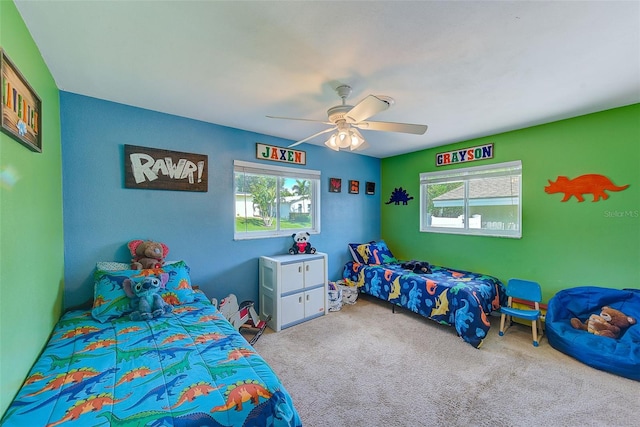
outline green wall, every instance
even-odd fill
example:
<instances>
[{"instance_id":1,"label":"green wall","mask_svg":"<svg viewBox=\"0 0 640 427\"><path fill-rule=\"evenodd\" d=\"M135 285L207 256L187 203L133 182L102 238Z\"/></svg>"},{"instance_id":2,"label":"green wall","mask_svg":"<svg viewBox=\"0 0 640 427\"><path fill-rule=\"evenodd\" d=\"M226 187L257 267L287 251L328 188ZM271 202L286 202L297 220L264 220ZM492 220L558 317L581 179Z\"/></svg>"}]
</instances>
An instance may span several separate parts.
<instances>
[{"instance_id":1,"label":"green wall","mask_svg":"<svg viewBox=\"0 0 640 427\"><path fill-rule=\"evenodd\" d=\"M58 88L12 1L0 0L0 44L42 100L42 117L43 153L32 152L4 133L0 134L0 239L0 414L4 412L28 373L29 369L44 346L53 327L61 313L63 284L63 249L62 193L60 118Z\"/></svg>"},{"instance_id":2,"label":"green wall","mask_svg":"<svg viewBox=\"0 0 640 427\"><path fill-rule=\"evenodd\" d=\"M404 187L414 198L407 206L382 204L381 235L398 258L426 260L434 264L475 271L493 275L506 282L511 276L540 281L546 301L559 290L577 286L599 286L611 288L640 287L640 104L589 115L389 158L382 160L382 195L385 202L395 187ZM419 233L419 173L454 167L435 167L436 153L494 142L495 157L490 160L467 163L467 167L522 159L523 166L522 239L514 239L427 233ZM589 173L601 174L608 177L617 185L631 184L627 191L609 192L610 198L594 203L590 194L581 204L574 198L562 203L562 194L546 194L543 187L560 175L572 178Z\"/></svg>"}]
</instances>

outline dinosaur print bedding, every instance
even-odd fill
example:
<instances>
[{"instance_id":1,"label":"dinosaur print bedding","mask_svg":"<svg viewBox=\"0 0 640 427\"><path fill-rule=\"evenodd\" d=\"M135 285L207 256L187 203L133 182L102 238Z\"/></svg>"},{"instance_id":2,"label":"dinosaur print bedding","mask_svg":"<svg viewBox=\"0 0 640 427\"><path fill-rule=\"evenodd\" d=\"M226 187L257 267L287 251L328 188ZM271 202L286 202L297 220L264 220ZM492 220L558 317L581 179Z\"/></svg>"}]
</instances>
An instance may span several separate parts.
<instances>
[{"instance_id":1,"label":"dinosaur print bedding","mask_svg":"<svg viewBox=\"0 0 640 427\"><path fill-rule=\"evenodd\" d=\"M301 426L301 421L289 395L271 368L202 294L197 294L193 302L175 307L173 312L163 317L146 321L131 321L127 315L102 323L95 320L89 311L71 311L65 314L55 327L49 342L29 374L18 394L7 410L1 423L2 427L23 426L259 426Z\"/></svg>"},{"instance_id":2,"label":"dinosaur print bedding","mask_svg":"<svg viewBox=\"0 0 640 427\"><path fill-rule=\"evenodd\" d=\"M346 264L343 271L343 278L351 285L356 285L361 293L367 294L405 308L442 324L454 326L459 336L465 341L477 348L481 346L490 328L490 323L487 316L506 302L505 289L502 283L495 277L470 272L431 265L431 274L417 273L402 267L402 262L392 262L369 265L351 261Z\"/></svg>"}]
</instances>

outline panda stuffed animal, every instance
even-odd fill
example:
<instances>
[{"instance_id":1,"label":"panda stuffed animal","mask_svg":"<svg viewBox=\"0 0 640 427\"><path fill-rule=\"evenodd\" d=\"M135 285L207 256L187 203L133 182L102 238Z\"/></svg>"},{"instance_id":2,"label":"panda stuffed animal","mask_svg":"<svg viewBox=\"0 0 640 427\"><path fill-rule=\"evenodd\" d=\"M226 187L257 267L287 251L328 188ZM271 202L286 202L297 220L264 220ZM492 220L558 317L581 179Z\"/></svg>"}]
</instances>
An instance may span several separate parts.
<instances>
[{"instance_id":1,"label":"panda stuffed animal","mask_svg":"<svg viewBox=\"0 0 640 427\"><path fill-rule=\"evenodd\" d=\"M294 243L289 250L290 255L300 254L315 254L316 250L309 242L310 234L307 232L299 232L292 235Z\"/></svg>"}]
</instances>

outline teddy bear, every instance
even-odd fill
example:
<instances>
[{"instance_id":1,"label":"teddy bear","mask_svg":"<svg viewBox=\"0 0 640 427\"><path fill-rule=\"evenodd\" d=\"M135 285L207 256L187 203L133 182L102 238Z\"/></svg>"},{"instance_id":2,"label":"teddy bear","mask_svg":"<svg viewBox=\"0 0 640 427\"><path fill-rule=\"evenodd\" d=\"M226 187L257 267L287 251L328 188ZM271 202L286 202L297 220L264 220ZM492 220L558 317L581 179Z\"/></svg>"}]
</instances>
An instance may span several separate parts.
<instances>
[{"instance_id":1,"label":"teddy bear","mask_svg":"<svg viewBox=\"0 0 640 427\"><path fill-rule=\"evenodd\" d=\"M138 240L132 240L127 245L132 255L131 268L133 270L160 268L164 265L164 261L169 251L168 246L163 243L147 240L148 241Z\"/></svg>"},{"instance_id":2,"label":"teddy bear","mask_svg":"<svg viewBox=\"0 0 640 427\"><path fill-rule=\"evenodd\" d=\"M299 232L292 234L293 241L295 242L289 250L290 255L301 254L315 254L316 250L308 241L311 235L307 232Z\"/></svg>"},{"instance_id":3,"label":"teddy bear","mask_svg":"<svg viewBox=\"0 0 640 427\"><path fill-rule=\"evenodd\" d=\"M593 314L583 323L577 318L571 318L571 324L574 328L587 331L596 335L608 337L615 339L619 338L623 330L636 323L636 319L608 306L604 306L601 310L600 314Z\"/></svg>"},{"instance_id":4,"label":"teddy bear","mask_svg":"<svg viewBox=\"0 0 640 427\"><path fill-rule=\"evenodd\" d=\"M135 281L129 278L123 280L123 288L127 296L131 299L130 304L134 311L129 316L131 320L147 320L159 317L165 314L173 311L173 306L165 302L160 294L164 288L169 279L169 275L163 272L160 277L150 276L144 276L140 281Z\"/></svg>"},{"instance_id":5,"label":"teddy bear","mask_svg":"<svg viewBox=\"0 0 640 427\"><path fill-rule=\"evenodd\" d=\"M410 270L415 273L421 274L422 273L431 275L432 271L428 262L420 261L416 261L412 260L412 261L405 262L401 264L401 268Z\"/></svg>"}]
</instances>

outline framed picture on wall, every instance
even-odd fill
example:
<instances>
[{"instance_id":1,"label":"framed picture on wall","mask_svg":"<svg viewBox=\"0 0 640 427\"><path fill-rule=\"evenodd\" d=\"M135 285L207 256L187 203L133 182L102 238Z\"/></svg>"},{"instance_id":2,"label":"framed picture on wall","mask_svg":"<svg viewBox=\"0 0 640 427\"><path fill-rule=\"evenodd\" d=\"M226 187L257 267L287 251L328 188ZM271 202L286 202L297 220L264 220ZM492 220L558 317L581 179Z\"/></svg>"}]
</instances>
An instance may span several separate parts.
<instances>
[{"instance_id":1,"label":"framed picture on wall","mask_svg":"<svg viewBox=\"0 0 640 427\"><path fill-rule=\"evenodd\" d=\"M0 47L0 71L2 87L2 96L0 106L0 126L3 132L7 134L31 150L37 152L42 152L41 117L41 100L17 68L7 56L4 50Z\"/></svg>"},{"instance_id":2,"label":"framed picture on wall","mask_svg":"<svg viewBox=\"0 0 640 427\"><path fill-rule=\"evenodd\" d=\"M374 195L375 193L375 182L366 182L365 187L365 191L367 195Z\"/></svg>"},{"instance_id":3,"label":"framed picture on wall","mask_svg":"<svg viewBox=\"0 0 640 427\"><path fill-rule=\"evenodd\" d=\"M359 192L359 181L355 180L350 180L349 183L349 193L354 194L358 194Z\"/></svg>"},{"instance_id":4,"label":"framed picture on wall","mask_svg":"<svg viewBox=\"0 0 640 427\"><path fill-rule=\"evenodd\" d=\"M329 178L329 192L337 193L341 192L341 179L339 178Z\"/></svg>"}]
</instances>

